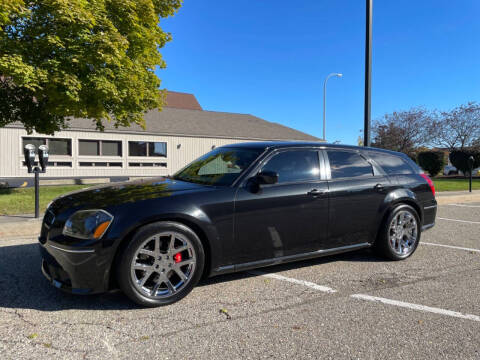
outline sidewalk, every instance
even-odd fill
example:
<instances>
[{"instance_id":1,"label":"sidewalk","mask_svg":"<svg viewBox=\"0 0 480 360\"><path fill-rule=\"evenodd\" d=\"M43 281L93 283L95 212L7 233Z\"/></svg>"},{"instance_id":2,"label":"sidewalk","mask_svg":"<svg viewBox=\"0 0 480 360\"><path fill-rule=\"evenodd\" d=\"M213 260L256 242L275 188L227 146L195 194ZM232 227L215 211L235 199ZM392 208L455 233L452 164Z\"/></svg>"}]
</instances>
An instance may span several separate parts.
<instances>
[{"instance_id":1,"label":"sidewalk","mask_svg":"<svg viewBox=\"0 0 480 360\"><path fill-rule=\"evenodd\" d=\"M25 214L23 215L0 215L0 239L11 238L31 237L39 235L40 231L43 213L39 219L34 218L34 214Z\"/></svg>"},{"instance_id":2,"label":"sidewalk","mask_svg":"<svg viewBox=\"0 0 480 360\"><path fill-rule=\"evenodd\" d=\"M42 218L36 219L34 218L33 214L26 214L22 215L0 215L0 239L11 238L30 237L34 237L38 236L40 231ZM439 205L442 205L454 203L480 202L480 190L474 190L471 194L467 191L436 192L436 199Z\"/></svg>"},{"instance_id":3,"label":"sidewalk","mask_svg":"<svg viewBox=\"0 0 480 360\"><path fill-rule=\"evenodd\" d=\"M439 205L446 204L458 203L475 202L480 202L480 190L473 190L472 193L465 191L452 191L436 192L436 199Z\"/></svg>"}]
</instances>

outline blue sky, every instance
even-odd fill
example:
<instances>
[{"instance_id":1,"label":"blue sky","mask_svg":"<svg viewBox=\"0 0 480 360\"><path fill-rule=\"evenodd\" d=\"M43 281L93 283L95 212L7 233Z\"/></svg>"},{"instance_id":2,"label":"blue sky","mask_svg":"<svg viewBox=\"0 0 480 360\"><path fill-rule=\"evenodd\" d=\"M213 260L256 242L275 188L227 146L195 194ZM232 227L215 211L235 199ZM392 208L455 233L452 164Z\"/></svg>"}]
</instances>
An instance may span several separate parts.
<instances>
[{"instance_id":1,"label":"blue sky","mask_svg":"<svg viewBox=\"0 0 480 360\"><path fill-rule=\"evenodd\" d=\"M185 0L182 8L174 17L161 22L162 29L172 33L174 39L161 50L168 68L156 72L162 80L162 87L171 90L194 93L204 109L252 114L272 122L276 122L322 137L323 80L331 71L344 73L343 79L331 78L328 83L327 100L327 140L355 145L363 125L365 17L365 0L359 0L264 0L236 1L214 0ZM418 106L446 110L469 101L480 101L480 0L416 0L384 1L374 0L372 92L372 119L378 118L386 113Z\"/></svg>"}]
</instances>

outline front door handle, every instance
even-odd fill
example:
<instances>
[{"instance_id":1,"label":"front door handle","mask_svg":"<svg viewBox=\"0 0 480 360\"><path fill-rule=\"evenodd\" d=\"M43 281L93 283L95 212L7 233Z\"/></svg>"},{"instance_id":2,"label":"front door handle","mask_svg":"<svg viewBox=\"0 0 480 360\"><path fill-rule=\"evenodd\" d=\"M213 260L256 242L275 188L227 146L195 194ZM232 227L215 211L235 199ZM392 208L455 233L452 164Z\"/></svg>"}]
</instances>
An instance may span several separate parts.
<instances>
[{"instance_id":1,"label":"front door handle","mask_svg":"<svg viewBox=\"0 0 480 360\"><path fill-rule=\"evenodd\" d=\"M383 184L378 183L378 184L375 185L374 188L376 191L383 191L384 189L384 188Z\"/></svg>"},{"instance_id":2,"label":"front door handle","mask_svg":"<svg viewBox=\"0 0 480 360\"><path fill-rule=\"evenodd\" d=\"M317 189L314 189L310 191L306 194L316 197L317 196L323 195L327 192L326 191L322 191Z\"/></svg>"}]
</instances>

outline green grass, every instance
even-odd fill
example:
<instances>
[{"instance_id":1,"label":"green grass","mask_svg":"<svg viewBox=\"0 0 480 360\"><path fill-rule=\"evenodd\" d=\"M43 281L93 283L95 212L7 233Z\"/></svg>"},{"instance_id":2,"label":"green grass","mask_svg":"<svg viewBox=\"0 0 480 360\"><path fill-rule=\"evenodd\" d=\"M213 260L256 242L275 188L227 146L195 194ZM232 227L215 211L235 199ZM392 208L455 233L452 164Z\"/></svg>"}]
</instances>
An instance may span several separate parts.
<instances>
[{"instance_id":1,"label":"green grass","mask_svg":"<svg viewBox=\"0 0 480 360\"><path fill-rule=\"evenodd\" d=\"M34 213L34 206L35 192L33 186L32 188L0 189L0 215L4 215L27 214ZM89 185L72 185L68 186L40 186L40 199L39 203L41 212L43 212L50 201L59 196L68 192L88 187Z\"/></svg>"},{"instance_id":2,"label":"green grass","mask_svg":"<svg viewBox=\"0 0 480 360\"><path fill-rule=\"evenodd\" d=\"M433 180L435 187L436 191L464 191L468 191L469 187L469 179L454 178L456 179L442 178L434 178ZM472 190L480 190L480 179L477 178L472 180Z\"/></svg>"}]
</instances>

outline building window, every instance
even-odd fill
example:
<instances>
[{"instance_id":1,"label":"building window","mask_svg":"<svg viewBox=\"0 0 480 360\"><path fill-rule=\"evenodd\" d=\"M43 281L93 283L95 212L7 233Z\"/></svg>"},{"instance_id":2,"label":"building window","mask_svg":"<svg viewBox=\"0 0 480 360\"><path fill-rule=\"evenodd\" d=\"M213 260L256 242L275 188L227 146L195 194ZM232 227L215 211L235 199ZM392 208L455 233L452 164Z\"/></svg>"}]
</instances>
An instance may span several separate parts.
<instances>
[{"instance_id":1,"label":"building window","mask_svg":"<svg viewBox=\"0 0 480 360\"><path fill-rule=\"evenodd\" d=\"M149 154L148 156L162 157L166 157L167 156L167 152L166 143L164 142L149 142L148 144Z\"/></svg>"},{"instance_id":2,"label":"building window","mask_svg":"<svg viewBox=\"0 0 480 360\"><path fill-rule=\"evenodd\" d=\"M54 166L61 167L72 167L72 162L56 162L55 161Z\"/></svg>"},{"instance_id":3,"label":"building window","mask_svg":"<svg viewBox=\"0 0 480 360\"><path fill-rule=\"evenodd\" d=\"M122 141L90 140L79 140L79 155L86 156L122 156Z\"/></svg>"},{"instance_id":4,"label":"building window","mask_svg":"<svg viewBox=\"0 0 480 360\"><path fill-rule=\"evenodd\" d=\"M101 141L101 154L104 156L122 156L122 145L121 141Z\"/></svg>"},{"instance_id":5,"label":"building window","mask_svg":"<svg viewBox=\"0 0 480 360\"><path fill-rule=\"evenodd\" d=\"M96 156L100 155L99 141L85 140L79 140L79 155L85 155Z\"/></svg>"},{"instance_id":6,"label":"building window","mask_svg":"<svg viewBox=\"0 0 480 360\"><path fill-rule=\"evenodd\" d=\"M166 168L167 167L167 163L165 162L155 163L137 162L130 162L129 165L129 167L162 167Z\"/></svg>"},{"instance_id":7,"label":"building window","mask_svg":"<svg viewBox=\"0 0 480 360\"><path fill-rule=\"evenodd\" d=\"M26 137L22 137L23 148L27 144L33 144L37 150L39 146L43 145L47 145L49 149L49 155L59 155L70 156L72 155L71 146L71 139L46 138Z\"/></svg>"},{"instance_id":8,"label":"building window","mask_svg":"<svg viewBox=\"0 0 480 360\"><path fill-rule=\"evenodd\" d=\"M48 165L50 167L72 167L72 162L66 162L60 161L62 162L58 162L54 161L56 162L48 162L47 166ZM33 166L38 166L38 162L36 160L33 164ZM22 164L25 168L26 166L25 161L23 161Z\"/></svg>"},{"instance_id":9,"label":"building window","mask_svg":"<svg viewBox=\"0 0 480 360\"><path fill-rule=\"evenodd\" d=\"M145 142L129 141L129 156L147 156L147 143Z\"/></svg>"},{"instance_id":10,"label":"building window","mask_svg":"<svg viewBox=\"0 0 480 360\"><path fill-rule=\"evenodd\" d=\"M123 164L120 162L79 162L79 166L82 167L123 167Z\"/></svg>"},{"instance_id":11,"label":"building window","mask_svg":"<svg viewBox=\"0 0 480 360\"><path fill-rule=\"evenodd\" d=\"M167 157L167 144L164 142L153 142L133 141L129 141L129 156L157 157Z\"/></svg>"}]
</instances>

